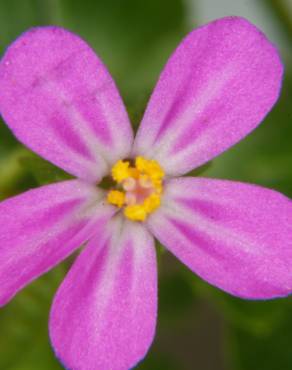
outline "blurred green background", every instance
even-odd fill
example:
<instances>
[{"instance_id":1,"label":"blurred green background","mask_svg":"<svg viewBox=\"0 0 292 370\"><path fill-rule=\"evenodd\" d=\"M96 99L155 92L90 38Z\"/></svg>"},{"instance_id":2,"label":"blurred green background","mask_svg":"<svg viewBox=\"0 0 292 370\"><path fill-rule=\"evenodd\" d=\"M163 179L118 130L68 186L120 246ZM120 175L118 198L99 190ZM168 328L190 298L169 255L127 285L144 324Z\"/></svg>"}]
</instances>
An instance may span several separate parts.
<instances>
[{"instance_id":1,"label":"blurred green background","mask_svg":"<svg viewBox=\"0 0 292 370\"><path fill-rule=\"evenodd\" d=\"M286 72L281 99L262 125L249 137L214 161L205 170L205 176L242 180L274 188L292 197L292 5L292 1L285 0L84 0L0 0L0 53L22 32L32 26L50 24L61 25L79 34L90 43L107 65L121 92L134 125L138 124L152 89L161 69L172 51L187 32L205 22L226 15L241 15L248 18L265 32L278 46L286 66ZM245 301L230 296L204 283L166 252L159 252L159 318L156 338L146 359L136 367L144 370L292 370L292 298L261 302ZM49 370L62 369L49 346L47 325L49 308L54 293L73 260L69 260L26 288L10 303L0 311L0 370ZM35 186L60 180L65 174L31 153L15 140L4 124L0 121L0 200Z\"/></svg>"}]
</instances>

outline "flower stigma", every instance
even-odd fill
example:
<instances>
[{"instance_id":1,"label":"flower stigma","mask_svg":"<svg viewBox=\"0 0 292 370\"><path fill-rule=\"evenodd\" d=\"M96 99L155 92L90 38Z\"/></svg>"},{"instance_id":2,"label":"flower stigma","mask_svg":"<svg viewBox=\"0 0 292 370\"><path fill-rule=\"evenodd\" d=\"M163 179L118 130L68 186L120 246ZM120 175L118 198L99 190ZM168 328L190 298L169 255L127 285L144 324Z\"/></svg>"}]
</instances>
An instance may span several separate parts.
<instances>
[{"instance_id":1,"label":"flower stigma","mask_svg":"<svg viewBox=\"0 0 292 370\"><path fill-rule=\"evenodd\" d=\"M163 170L157 161L145 159L144 157L138 156L135 160L135 165L132 167L129 161L120 160L113 165L111 172L112 179L117 183L117 188L108 192L107 197L107 201L111 204L123 209L124 216L133 221L143 221L154 211L160 206L160 200L163 189L163 179L165 175Z\"/></svg>"}]
</instances>

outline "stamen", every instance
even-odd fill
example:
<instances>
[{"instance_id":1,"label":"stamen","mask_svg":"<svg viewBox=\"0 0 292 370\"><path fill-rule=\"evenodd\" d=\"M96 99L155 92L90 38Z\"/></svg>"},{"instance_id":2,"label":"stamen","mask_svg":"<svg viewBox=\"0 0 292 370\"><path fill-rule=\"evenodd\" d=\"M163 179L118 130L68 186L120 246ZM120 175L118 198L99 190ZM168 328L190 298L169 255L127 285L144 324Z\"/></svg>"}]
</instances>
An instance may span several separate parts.
<instances>
[{"instance_id":1,"label":"stamen","mask_svg":"<svg viewBox=\"0 0 292 370\"><path fill-rule=\"evenodd\" d=\"M123 192L116 190L112 190L108 193L107 197L107 201L111 204L115 205L118 207L122 207L124 203L125 199L125 195Z\"/></svg>"},{"instance_id":2,"label":"stamen","mask_svg":"<svg viewBox=\"0 0 292 370\"><path fill-rule=\"evenodd\" d=\"M162 181L164 177L164 172L156 160L148 160L142 157L137 157L135 161L135 167L130 167L130 162L119 160L112 168L112 177L117 183L117 187L122 188L122 190L111 190L108 194L107 198L108 202L120 208L124 207L123 211L125 216L131 220L136 221L144 221L148 215L157 209L160 205L160 199L163 189L163 185Z\"/></svg>"},{"instance_id":3,"label":"stamen","mask_svg":"<svg viewBox=\"0 0 292 370\"><path fill-rule=\"evenodd\" d=\"M118 183L119 183L129 177L129 167L130 163L128 162L124 162L121 160L120 160L112 167L112 171L111 171L113 179Z\"/></svg>"},{"instance_id":4,"label":"stamen","mask_svg":"<svg viewBox=\"0 0 292 370\"><path fill-rule=\"evenodd\" d=\"M124 215L129 219L135 221L143 221L145 220L147 216L147 212L144 208L139 205L133 205L126 207L124 210Z\"/></svg>"}]
</instances>

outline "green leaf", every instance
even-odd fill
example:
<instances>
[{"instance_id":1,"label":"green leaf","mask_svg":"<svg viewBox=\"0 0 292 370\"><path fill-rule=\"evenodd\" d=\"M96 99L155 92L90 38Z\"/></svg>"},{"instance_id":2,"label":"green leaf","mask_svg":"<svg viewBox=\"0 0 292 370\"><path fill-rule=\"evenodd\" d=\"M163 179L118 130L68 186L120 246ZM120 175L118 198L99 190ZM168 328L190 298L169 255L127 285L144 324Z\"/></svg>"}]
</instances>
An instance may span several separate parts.
<instances>
[{"instance_id":1,"label":"green leaf","mask_svg":"<svg viewBox=\"0 0 292 370\"><path fill-rule=\"evenodd\" d=\"M11 370L28 370L37 369L48 370L52 370L63 369L55 357L49 343L48 334L48 316L51 303L54 293L64 276L65 272L64 264L49 273L35 281L16 296L8 305L1 309L0 322L1 329L0 344L1 351L0 362L0 369Z\"/></svg>"},{"instance_id":2,"label":"green leaf","mask_svg":"<svg viewBox=\"0 0 292 370\"><path fill-rule=\"evenodd\" d=\"M59 22L59 0L28 0L24 1L12 0L1 0L0 5L0 32L1 36L0 41L0 52L3 52L13 40L26 30L32 27Z\"/></svg>"},{"instance_id":3,"label":"green leaf","mask_svg":"<svg viewBox=\"0 0 292 370\"><path fill-rule=\"evenodd\" d=\"M243 329L253 334L266 334L271 332L281 325L286 318L286 314L292 309L292 301L288 298L277 299L262 301L264 300L247 300L236 297L224 292L217 288L200 279L197 278L193 280L193 287L195 294L198 294L209 299L214 302L220 311L224 316L226 322Z\"/></svg>"},{"instance_id":4,"label":"green leaf","mask_svg":"<svg viewBox=\"0 0 292 370\"><path fill-rule=\"evenodd\" d=\"M33 153L28 153L20 158L20 163L26 171L30 173L35 179L39 185L43 185L57 182L72 179L73 177L58 167L55 166L51 163L45 160Z\"/></svg>"},{"instance_id":5,"label":"green leaf","mask_svg":"<svg viewBox=\"0 0 292 370\"><path fill-rule=\"evenodd\" d=\"M170 322L173 327L174 325L174 320L180 321L182 316L189 313L190 309L193 309L194 301L194 294L193 294L190 281L181 272L177 271L176 273L172 273L165 276L160 281L159 310L164 313L160 320L163 320L162 324L167 324L167 326Z\"/></svg>"},{"instance_id":6,"label":"green leaf","mask_svg":"<svg viewBox=\"0 0 292 370\"><path fill-rule=\"evenodd\" d=\"M286 314L281 321L281 324L266 332L262 331L256 334L250 332L241 327L235 326L231 326L229 333L229 354L231 354L231 359L232 369L237 370L266 369L265 370L287 370L291 369L292 357L291 345L292 337L292 328L291 305L290 301L290 313L286 312ZM269 320L266 318L266 326L269 327Z\"/></svg>"},{"instance_id":7,"label":"green leaf","mask_svg":"<svg viewBox=\"0 0 292 370\"><path fill-rule=\"evenodd\" d=\"M145 108L144 103L144 97L149 95L159 74L169 55L177 45L186 31L186 9L182 0L149 0L145 1L127 0L109 0L105 1L85 0L81 2L77 0L61 0L62 25L79 34L92 45L108 67L118 85L129 109L132 104L136 106L136 102L143 102L143 107L139 111Z\"/></svg>"},{"instance_id":8,"label":"green leaf","mask_svg":"<svg viewBox=\"0 0 292 370\"><path fill-rule=\"evenodd\" d=\"M230 368L234 370L244 370L263 369L267 370L290 369L292 358L290 349L292 338L292 321L291 316L292 302L290 297L265 301L247 300L241 299L230 295L212 286L201 280L195 279L193 286L195 293L209 299L217 308L223 317L225 322L226 341L225 345L226 359L228 360Z\"/></svg>"},{"instance_id":9,"label":"green leaf","mask_svg":"<svg viewBox=\"0 0 292 370\"><path fill-rule=\"evenodd\" d=\"M28 188L36 186L34 179L27 173L23 167L20 162L20 158L28 152L26 149L20 146L16 146L15 148L11 149L4 154L0 156L0 174L1 172L0 180L0 201L10 196L20 193Z\"/></svg>"}]
</instances>

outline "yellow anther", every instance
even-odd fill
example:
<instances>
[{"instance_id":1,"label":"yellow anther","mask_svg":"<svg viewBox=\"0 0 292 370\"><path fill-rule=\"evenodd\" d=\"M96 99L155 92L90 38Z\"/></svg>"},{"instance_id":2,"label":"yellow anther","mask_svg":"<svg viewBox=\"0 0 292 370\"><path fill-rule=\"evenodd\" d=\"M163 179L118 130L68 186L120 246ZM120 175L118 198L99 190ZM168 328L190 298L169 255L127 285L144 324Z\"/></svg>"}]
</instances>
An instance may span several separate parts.
<instances>
[{"instance_id":1,"label":"yellow anther","mask_svg":"<svg viewBox=\"0 0 292 370\"><path fill-rule=\"evenodd\" d=\"M129 176L134 177L132 178L138 179L140 174L140 171L139 173L138 169L131 167L129 169Z\"/></svg>"},{"instance_id":2,"label":"yellow anther","mask_svg":"<svg viewBox=\"0 0 292 370\"><path fill-rule=\"evenodd\" d=\"M126 161L119 160L112 168L111 173L114 180L118 183L122 182L124 180L130 176L130 174L129 167L130 163Z\"/></svg>"},{"instance_id":3,"label":"yellow anther","mask_svg":"<svg viewBox=\"0 0 292 370\"><path fill-rule=\"evenodd\" d=\"M144 221L148 216L151 213L160 206L160 199L163 189L163 184L164 172L156 160L149 160L142 157L137 157L135 161L135 166L131 167L129 162L119 160L113 167L111 173L114 180L119 184L118 188L123 190L113 190L109 192L107 198L108 202L120 208L124 206L124 215L129 219L135 221Z\"/></svg>"},{"instance_id":4,"label":"yellow anther","mask_svg":"<svg viewBox=\"0 0 292 370\"><path fill-rule=\"evenodd\" d=\"M165 174L164 173L164 172L158 163L154 160L148 160L142 157L137 157L135 162L137 170L138 170L143 173L148 175L151 179L152 180L158 180L163 178Z\"/></svg>"},{"instance_id":5,"label":"yellow anther","mask_svg":"<svg viewBox=\"0 0 292 370\"><path fill-rule=\"evenodd\" d=\"M139 170L141 172L146 172L146 171L148 167L148 163L149 161L144 158L140 156L138 156L135 161L135 165L138 171Z\"/></svg>"},{"instance_id":6,"label":"yellow anther","mask_svg":"<svg viewBox=\"0 0 292 370\"><path fill-rule=\"evenodd\" d=\"M147 216L147 212L143 205L139 205L135 204L137 205L131 205L124 208L124 215L129 219L133 221L143 221L145 220Z\"/></svg>"},{"instance_id":7,"label":"yellow anther","mask_svg":"<svg viewBox=\"0 0 292 370\"><path fill-rule=\"evenodd\" d=\"M158 180L152 180L153 185L156 190L156 192L157 192L161 193L162 191L162 180L160 179L156 179Z\"/></svg>"},{"instance_id":8,"label":"yellow anther","mask_svg":"<svg viewBox=\"0 0 292 370\"><path fill-rule=\"evenodd\" d=\"M120 208L121 207L124 205L125 201L125 193L122 192L117 190L111 190L108 194L107 196L107 200L109 203L114 205Z\"/></svg>"},{"instance_id":9,"label":"yellow anther","mask_svg":"<svg viewBox=\"0 0 292 370\"><path fill-rule=\"evenodd\" d=\"M145 209L148 214L152 212L160 206L160 195L153 193L147 198L145 200L143 204L143 208L145 208Z\"/></svg>"}]
</instances>

